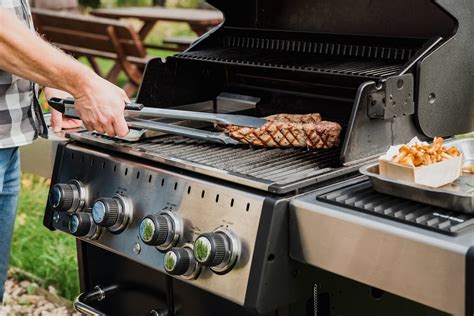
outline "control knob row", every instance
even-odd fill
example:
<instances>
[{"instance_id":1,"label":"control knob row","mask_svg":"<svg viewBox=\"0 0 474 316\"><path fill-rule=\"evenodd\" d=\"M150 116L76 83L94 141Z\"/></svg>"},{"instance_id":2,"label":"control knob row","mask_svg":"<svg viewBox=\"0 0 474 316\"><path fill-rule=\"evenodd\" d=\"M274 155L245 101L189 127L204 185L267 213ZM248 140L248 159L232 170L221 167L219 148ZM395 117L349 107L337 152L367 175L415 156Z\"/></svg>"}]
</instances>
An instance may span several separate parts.
<instances>
[{"instance_id":1,"label":"control knob row","mask_svg":"<svg viewBox=\"0 0 474 316\"><path fill-rule=\"evenodd\" d=\"M218 274L223 274L229 271L233 268L241 254L241 248L239 240L230 230L224 229L220 229L212 233L205 233L198 236L193 246L187 245L181 248L173 247L165 254L163 263L165 271L171 275L181 276L188 279L196 278L200 272L201 266L209 267L212 271Z\"/></svg>"},{"instance_id":2,"label":"control knob row","mask_svg":"<svg viewBox=\"0 0 474 316\"><path fill-rule=\"evenodd\" d=\"M164 210L158 213L146 216L141 222L139 228L139 234L140 238L145 244L156 247L162 251L168 250L164 257L164 267L167 272L172 275L180 275L186 277L194 274L198 265L208 267L213 271L220 274L226 273L233 268L241 254L241 246L238 237L231 231L227 229L221 228L211 233L206 233L199 235L195 241L193 246L186 246L181 248L175 247L180 240L183 234L183 226L182 219L176 214L168 210Z\"/></svg>"}]
</instances>

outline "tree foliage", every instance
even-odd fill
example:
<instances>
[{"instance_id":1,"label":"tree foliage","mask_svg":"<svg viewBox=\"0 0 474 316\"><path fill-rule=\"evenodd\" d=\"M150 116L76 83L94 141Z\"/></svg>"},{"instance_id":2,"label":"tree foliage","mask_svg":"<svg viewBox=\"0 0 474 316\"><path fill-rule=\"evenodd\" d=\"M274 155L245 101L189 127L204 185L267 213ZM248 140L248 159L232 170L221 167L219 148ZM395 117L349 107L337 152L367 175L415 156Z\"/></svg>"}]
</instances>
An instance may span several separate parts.
<instances>
[{"instance_id":1,"label":"tree foliage","mask_svg":"<svg viewBox=\"0 0 474 316\"><path fill-rule=\"evenodd\" d=\"M102 0L79 0L79 4L84 7L95 8L96 8L100 7L101 1Z\"/></svg>"}]
</instances>

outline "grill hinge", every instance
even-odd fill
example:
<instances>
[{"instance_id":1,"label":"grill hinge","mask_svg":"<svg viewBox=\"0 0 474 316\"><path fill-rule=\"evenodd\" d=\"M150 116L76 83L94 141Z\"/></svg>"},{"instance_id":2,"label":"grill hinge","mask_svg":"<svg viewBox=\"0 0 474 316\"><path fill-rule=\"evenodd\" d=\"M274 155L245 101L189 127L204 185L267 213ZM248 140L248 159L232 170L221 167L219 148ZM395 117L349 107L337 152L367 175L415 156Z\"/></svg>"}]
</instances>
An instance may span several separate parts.
<instances>
[{"instance_id":1,"label":"grill hinge","mask_svg":"<svg viewBox=\"0 0 474 316\"><path fill-rule=\"evenodd\" d=\"M369 118L387 120L414 114L415 110L413 94L414 94L414 79L412 74L408 74L401 76L389 77L384 83L373 92L368 94L368 114Z\"/></svg>"}]
</instances>

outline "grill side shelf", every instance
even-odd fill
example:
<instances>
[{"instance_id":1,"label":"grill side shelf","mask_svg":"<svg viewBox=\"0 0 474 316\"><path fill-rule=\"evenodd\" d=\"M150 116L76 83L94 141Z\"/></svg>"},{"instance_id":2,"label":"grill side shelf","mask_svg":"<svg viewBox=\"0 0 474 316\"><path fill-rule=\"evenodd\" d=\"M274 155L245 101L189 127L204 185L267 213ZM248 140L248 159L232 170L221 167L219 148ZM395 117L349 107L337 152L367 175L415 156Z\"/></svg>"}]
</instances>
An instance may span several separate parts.
<instances>
[{"instance_id":1,"label":"grill side shelf","mask_svg":"<svg viewBox=\"0 0 474 316\"><path fill-rule=\"evenodd\" d=\"M365 182L360 184L346 187L335 190L317 197L317 200L334 205L377 216L425 229L446 235L455 236L462 232L465 229L474 226L474 216L458 213L401 198L394 197L374 191L369 182Z\"/></svg>"}]
</instances>

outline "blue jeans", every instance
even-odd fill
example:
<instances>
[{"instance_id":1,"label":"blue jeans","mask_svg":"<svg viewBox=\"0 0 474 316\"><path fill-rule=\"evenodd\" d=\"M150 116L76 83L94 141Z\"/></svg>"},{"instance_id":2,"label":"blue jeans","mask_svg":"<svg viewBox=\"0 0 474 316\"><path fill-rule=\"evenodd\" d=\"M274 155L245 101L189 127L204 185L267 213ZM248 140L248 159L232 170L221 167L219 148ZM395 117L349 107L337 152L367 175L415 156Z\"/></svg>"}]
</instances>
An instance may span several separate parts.
<instances>
[{"instance_id":1,"label":"blue jeans","mask_svg":"<svg viewBox=\"0 0 474 316\"><path fill-rule=\"evenodd\" d=\"M0 301L3 301L4 288L4 284L6 280L10 256L10 251L14 226L15 221L19 190L20 190L20 157L18 148L9 148L7 149L0 149Z\"/></svg>"}]
</instances>

